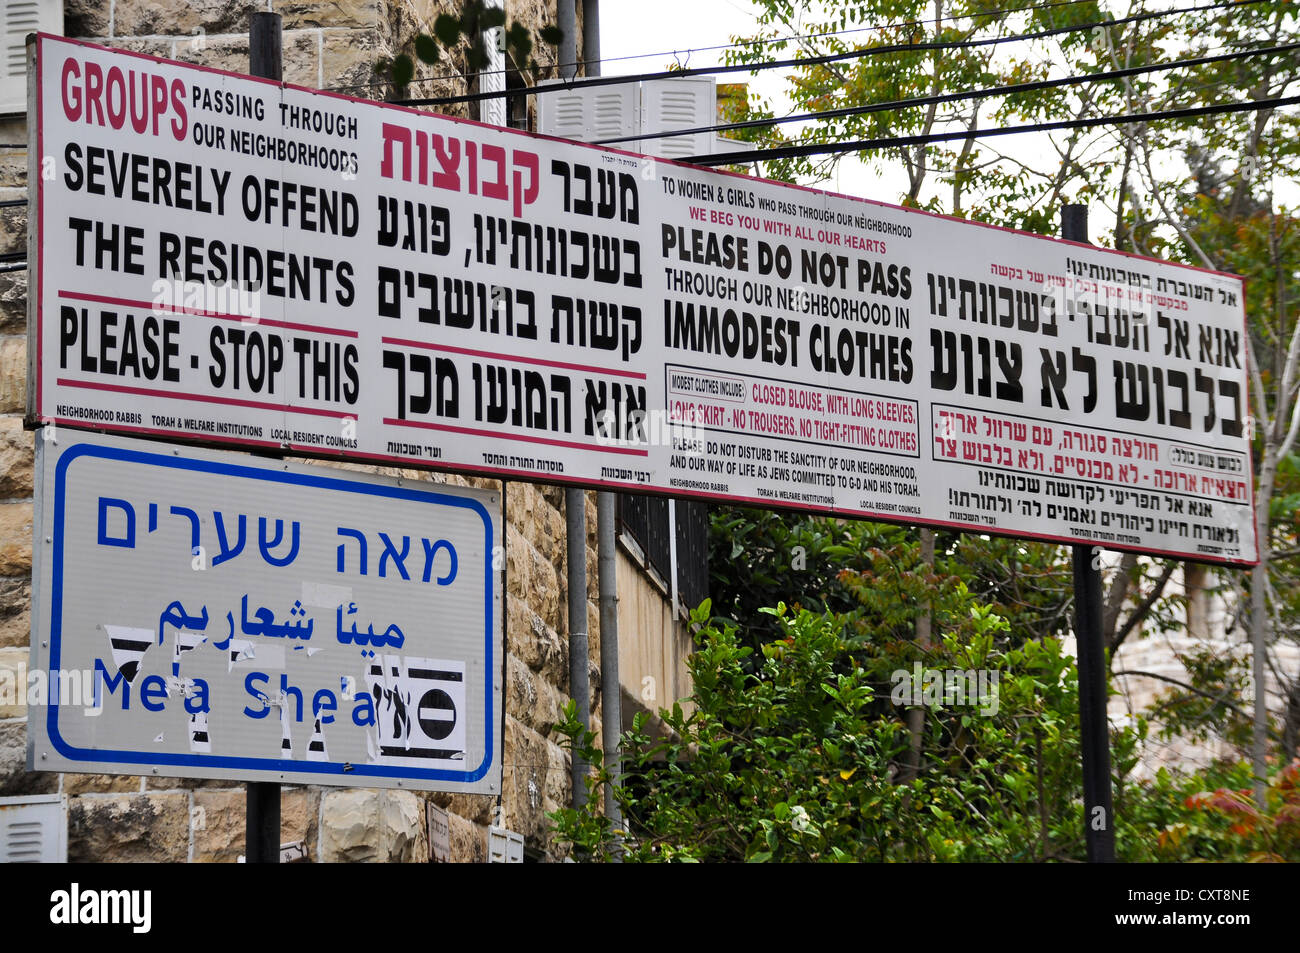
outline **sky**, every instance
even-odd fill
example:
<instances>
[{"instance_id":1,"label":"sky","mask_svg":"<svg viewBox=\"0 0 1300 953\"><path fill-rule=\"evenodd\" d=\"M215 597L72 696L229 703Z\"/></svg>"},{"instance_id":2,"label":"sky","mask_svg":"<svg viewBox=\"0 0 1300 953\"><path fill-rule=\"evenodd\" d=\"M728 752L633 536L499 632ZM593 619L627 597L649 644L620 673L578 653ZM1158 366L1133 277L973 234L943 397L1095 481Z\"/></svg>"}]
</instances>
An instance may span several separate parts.
<instances>
[{"instance_id":1,"label":"sky","mask_svg":"<svg viewBox=\"0 0 1300 953\"><path fill-rule=\"evenodd\" d=\"M733 36L751 34L757 27L753 5L745 0L652 0L648 3L635 0L603 0L601 7L601 69L605 76L664 70L676 62L692 68L722 64L723 50L673 53L729 43ZM885 201L895 202L906 183L901 175L883 182L854 157L846 157L837 167L836 179L818 186L830 190ZM776 102L778 115L790 105L784 94L784 71L768 70L754 76L743 73L721 78L725 81L747 82L752 92L758 92Z\"/></svg>"},{"instance_id":2,"label":"sky","mask_svg":"<svg viewBox=\"0 0 1300 953\"><path fill-rule=\"evenodd\" d=\"M733 36L751 35L757 28L754 5L746 0L650 0L649 4L635 0L603 0L601 7L601 41L602 71L606 76L663 70L677 61L692 68L722 64L724 50L673 53L677 52L730 43ZM908 185L902 169L882 174L873 170L851 155L837 163L834 178L815 187L896 204ZM793 110L785 93L786 70L767 70L755 75L741 73L720 77L720 81L747 82L752 92L768 97L775 105L777 116ZM654 13L649 17L644 13L648 6ZM797 124L785 128L791 135Z\"/></svg>"},{"instance_id":3,"label":"sky","mask_svg":"<svg viewBox=\"0 0 1300 953\"><path fill-rule=\"evenodd\" d=\"M722 62L723 50L713 50L674 55L674 50L686 50L729 43L732 36L752 34L756 26L754 7L748 0L603 0L601 7L601 37L602 71L606 76L667 69L675 60L689 67L717 65ZM835 178L817 187L896 204L907 185L901 170L880 175L852 156L839 162ZM734 74L728 79L749 82L751 90L772 98L778 115L789 110L789 101L783 95L783 71L769 70L756 75ZM999 148L1040 167L1048 166L1041 157L1052 155L1044 137L1030 134L1001 140ZM1300 206L1300 183L1275 181L1275 201L1293 208ZM1099 222L1111 214L1097 207L1093 217Z\"/></svg>"}]
</instances>

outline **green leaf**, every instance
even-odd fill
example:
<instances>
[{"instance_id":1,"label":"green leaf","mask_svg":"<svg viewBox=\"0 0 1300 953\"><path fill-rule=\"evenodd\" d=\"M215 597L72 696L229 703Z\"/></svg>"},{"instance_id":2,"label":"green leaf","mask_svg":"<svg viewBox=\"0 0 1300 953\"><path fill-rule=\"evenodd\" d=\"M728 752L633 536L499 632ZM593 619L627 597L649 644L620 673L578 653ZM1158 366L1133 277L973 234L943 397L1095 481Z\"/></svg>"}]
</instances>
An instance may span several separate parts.
<instances>
[{"instance_id":1,"label":"green leaf","mask_svg":"<svg viewBox=\"0 0 1300 953\"><path fill-rule=\"evenodd\" d=\"M407 54L401 54L393 60L392 69L392 79L394 84L400 88L409 85L414 76L414 63Z\"/></svg>"},{"instance_id":2,"label":"green leaf","mask_svg":"<svg viewBox=\"0 0 1300 953\"><path fill-rule=\"evenodd\" d=\"M434 25L434 33L444 46L450 47L456 45L460 40L462 31L459 19L449 14L440 14L436 19Z\"/></svg>"},{"instance_id":3,"label":"green leaf","mask_svg":"<svg viewBox=\"0 0 1300 953\"><path fill-rule=\"evenodd\" d=\"M506 33L507 47L513 51L513 57L517 66L522 66L529 58L533 48L532 36L528 29L518 22L514 22L508 29Z\"/></svg>"},{"instance_id":4,"label":"green leaf","mask_svg":"<svg viewBox=\"0 0 1300 953\"><path fill-rule=\"evenodd\" d=\"M428 64L436 64L440 58L440 50L433 38L425 34L419 34L415 40L415 48L416 54L421 61Z\"/></svg>"}]
</instances>

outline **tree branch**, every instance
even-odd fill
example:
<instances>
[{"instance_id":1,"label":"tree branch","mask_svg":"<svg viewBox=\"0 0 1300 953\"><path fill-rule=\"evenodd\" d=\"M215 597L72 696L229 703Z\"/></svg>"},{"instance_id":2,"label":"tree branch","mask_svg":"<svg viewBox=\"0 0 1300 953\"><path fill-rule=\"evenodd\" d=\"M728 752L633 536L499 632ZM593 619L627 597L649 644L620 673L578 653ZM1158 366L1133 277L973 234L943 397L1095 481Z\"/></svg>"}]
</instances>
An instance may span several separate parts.
<instances>
[{"instance_id":1,"label":"tree branch","mask_svg":"<svg viewBox=\"0 0 1300 953\"><path fill-rule=\"evenodd\" d=\"M1134 628L1144 619L1161 596L1177 564L1175 561L1167 561L1163 572L1150 592L1129 617L1122 628L1115 635L1113 640L1108 646L1112 652L1121 645Z\"/></svg>"}]
</instances>

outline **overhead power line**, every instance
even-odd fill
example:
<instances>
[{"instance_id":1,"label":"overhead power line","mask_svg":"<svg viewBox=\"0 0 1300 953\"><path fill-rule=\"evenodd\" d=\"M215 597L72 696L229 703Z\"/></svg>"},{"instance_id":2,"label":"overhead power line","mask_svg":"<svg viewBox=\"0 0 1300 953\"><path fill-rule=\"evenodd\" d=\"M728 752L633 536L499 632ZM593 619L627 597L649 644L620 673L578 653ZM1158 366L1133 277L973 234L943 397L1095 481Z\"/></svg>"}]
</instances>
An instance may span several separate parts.
<instances>
[{"instance_id":1,"label":"overhead power line","mask_svg":"<svg viewBox=\"0 0 1300 953\"><path fill-rule=\"evenodd\" d=\"M1180 68L1194 67L1255 56L1300 50L1300 42L1271 47L1218 54L1166 63L1124 68L1092 74L1079 74L1061 78L1028 82L954 93L919 97L763 119L758 119L595 140L593 144L604 145L707 133L718 133L751 128L759 128L793 122L838 118L1007 95L1123 78Z\"/></svg>"},{"instance_id":2,"label":"overhead power line","mask_svg":"<svg viewBox=\"0 0 1300 953\"><path fill-rule=\"evenodd\" d=\"M581 59L566 63L547 64L541 68L550 72L632 60L685 55L689 58L692 54L751 46L767 46L787 43L800 40L844 36L865 32L881 32L892 29L931 25L937 21L933 18L919 20L910 20L839 30L784 36L762 37L723 44L604 58ZM994 17L1006 14L1027 13L1090 2L1096 0L1055 0L1051 2L938 17L938 22ZM509 73L509 69L468 72L453 71L414 79L408 85L452 79L460 79ZM388 81L333 87L332 91L372 88L390 85Z\"/></svg>"},{"instance_id":3,"label":"overhead power line","mask_svg":"<svg viewBox=\"0 0 1300 953\"><path fill-rule=\"evenodd\" d=\"M1013 42L1022 42L1116 26L1194 12L1235 9L1260 3L1265 0L1218 0L1214 3L1133 14L1127 17L1054 28L1033 33L960 41L890 44L835 54L770 61L759 63L685 69L593 78L514 90L479 92L446 97L401 100L401 104L408 106L427 106L474 102L515 95L534 95L540 92L559 92L660 79L748 72L781 68L814 66L893 53L929 52L979 48Z\"/></svg>"},{"instance_id":4,"label":"overhead power line","mask_svg":"<svg viewBox=\"0 0 1300 953\"><path fill-rule=\"evenodd\" d=\"M1278 108L1300 103L1300 95L1247 102L1164 110L1146 113L1117 115L995 128L868 139L837 143L824 143L784 146L761 150L752 150L696 156L682 161L704 166L743 164L776 159L852 152L971 139L980 139L1035 132L1054 131L1108 125L1122 125Z\"/></svg>"}]
</instances>

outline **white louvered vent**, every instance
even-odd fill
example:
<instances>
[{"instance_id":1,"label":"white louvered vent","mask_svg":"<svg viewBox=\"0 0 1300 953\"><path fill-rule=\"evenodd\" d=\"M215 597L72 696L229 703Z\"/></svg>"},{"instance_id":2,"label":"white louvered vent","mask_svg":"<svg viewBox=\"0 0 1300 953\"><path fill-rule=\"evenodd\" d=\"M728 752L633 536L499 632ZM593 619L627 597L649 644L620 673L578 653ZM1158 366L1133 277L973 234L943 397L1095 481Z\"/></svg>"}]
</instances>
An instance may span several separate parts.
<instances>
[{"instance_id":1,"label":"white louvered vent","mask_svg":"<svg viewBox=\"0 0 1300 953\"><path fill-rule=\"evenodd\" d=\"M639 86L633 83L572 89L539 95L539 131L543 134L589 142L682 129L703 128L716 124L716 84L713 78L692 78L649 81ZM611 143L610 147L667 158L683 159L716 151L722 144L712 132L679 136Z\"/></svg>"},{"instance_id":2,"label":"white louvered vent","mask_svg":"<svg viewBox=\"0 0 1300 953\"><path fill-rule=\"evenodd\" d=\"M590 141L603 140L635 135L640 125L638 90L634 84L598 87L589 91L591 115L590 126ZM613 143L611 147L637 152L642 151L636 142Z\"/></svg>"},{"instance_id":3,"label":"white louvered vent","mask_svg":"<svg viewBox=\"0 0 1300 953\"><path fill-rule=\"evenodd\" d=\"M67 803L64 795L42 795L16 798L0 798L0 863L67 863Z\"/></svg>"},{"instance_id":4,"label":"white louvered vent","mask_svg":"<svg viewBox=\"0 0 1300 953\"><path fill-rule=\"evenodd\" d=\"M27 108L26 60L25 38L31 32L63 33L63 0L2 0L3 61L0 65L0 114L24 113Z\"/></svg>"},{"instance_id":5,"label":"white louvered vent","mask_svg":"<svg viewBox=\"0 0 1300 953\"><path fill-rule=\"evenodd\" d=\"M711 78L683 78L648 81L643 85L642 94L643 133L667 132L672 130L708 127L716 124L716 82ZM714 134L710 132L646 140L641 151L666 158L683 158L710 153L714 146Z\"/></svg>"},{"instance_id":6,"label":"white louvered vent","mask_svg":"<svg viewBox=\"0 0 1300 953\"><path fill-rule=\"evenodd\" d=\"M563 90L562 82L542 83L543 88L550 86L561 87L558 91L538 94L539 133L547 135L587 142L633 135L638 131L637 86L633 84ZM634 149L636 144L617 144L616 147Z\"/></svg>"},{"instance_id":7,"label":"white louvered vent","mask_svg":"<svg viewBox=\"0 0 1300 953\"><path fill-rule=\"evenodd\" d=\"M538 93L537 98L538 120L539 132L546 135L585 141L585 122L586 90L553 91L552 92ZM541 83L542 88L559 83Z\"/></svg>"},{"instance_id":8,"label":"white louvered vent","mask_svg":"<svg viewBox=\"0 0 1300 953\"><path fill-rule=\"evenodd\" d=\"M522 834L493 825L490 829L488 863L524 863L524 839Z\"/></svg>"}]
</instances>

